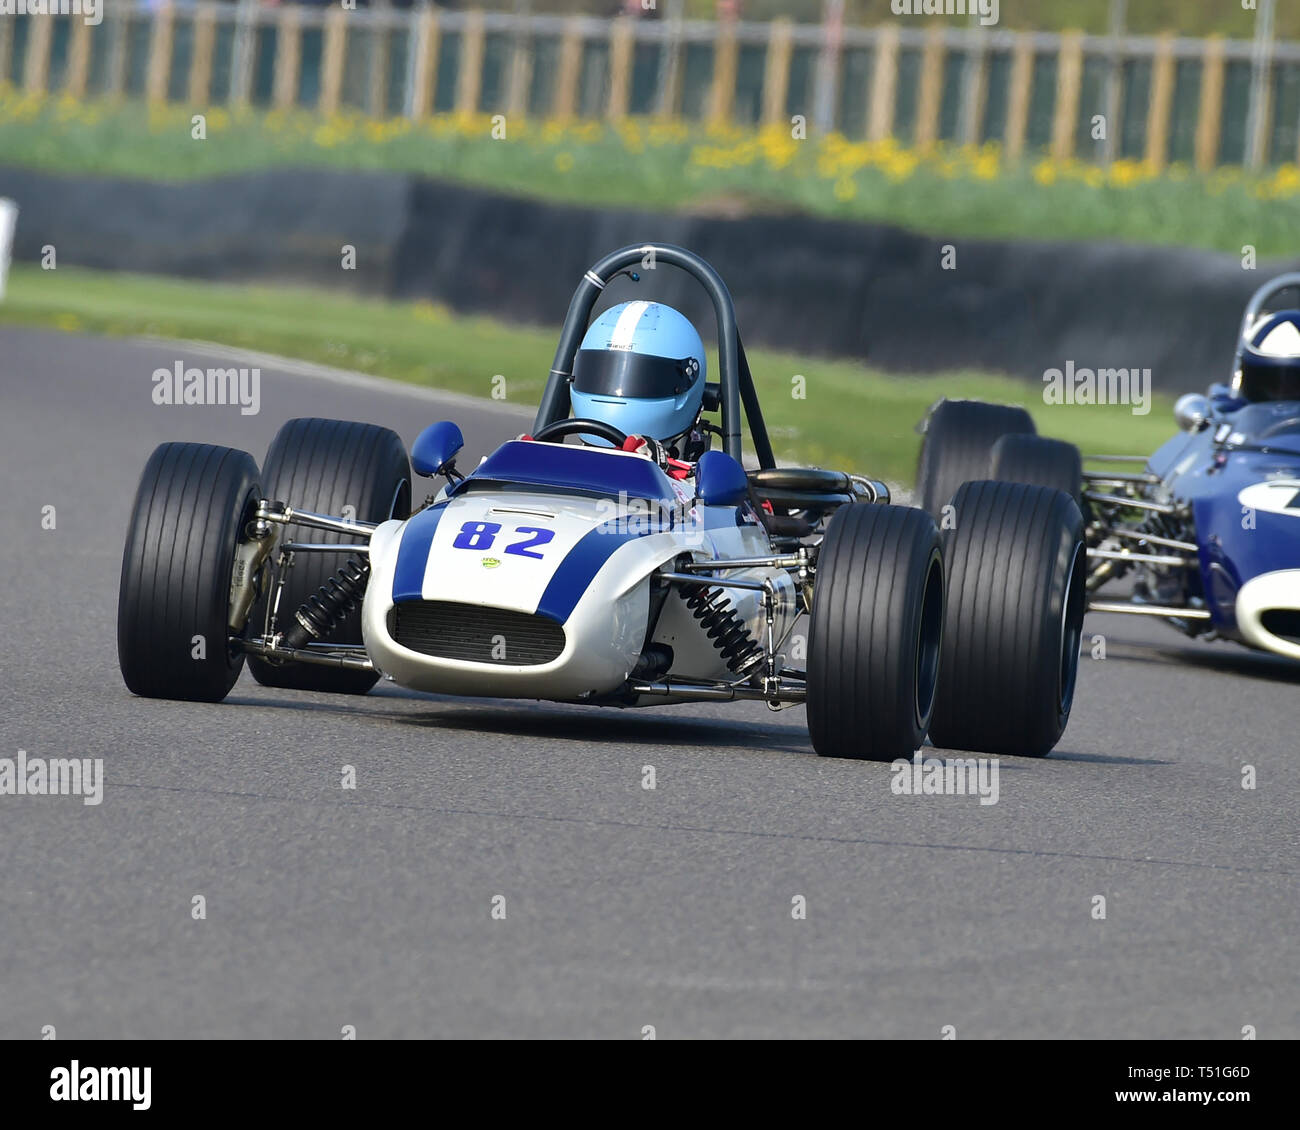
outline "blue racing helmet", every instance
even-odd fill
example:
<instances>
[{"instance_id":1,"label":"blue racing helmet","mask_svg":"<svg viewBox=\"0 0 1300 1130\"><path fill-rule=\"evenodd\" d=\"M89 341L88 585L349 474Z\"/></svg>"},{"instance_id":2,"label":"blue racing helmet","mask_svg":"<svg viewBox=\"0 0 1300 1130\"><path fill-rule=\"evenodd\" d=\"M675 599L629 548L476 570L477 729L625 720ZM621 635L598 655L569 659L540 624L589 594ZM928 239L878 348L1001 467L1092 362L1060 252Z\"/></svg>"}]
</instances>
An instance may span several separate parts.
<instances>
[{"instance_id":1,"label":"blue racing helmet","mask_svg":"<svg viewBox=\"0 0 1300 1130\"><path fill-rule=\"evenodd\" d=\"M571 395L574 417L604 421L628 435L646 435L670 447L693 428L700 415L705 387L705 353L702 339L690 321L674 308L654 301L630 301L606 309L590 326L575 357ZM582 436L587 443L610 447L609 442L596 436Z\"/></svg>"},{"instance_id":2,"label":"blue racing helmet","mask_svg":"<svg viewBox=\"0 0 1300 1130\"><path fill-rule=\"evenodd\" d=\"M1234 382L1233 391L1248 401L1300 400L1300 310L1288 310L1269 315L1257 322L1242 347L1239 372Z\"/></svg>"}]
</instances>

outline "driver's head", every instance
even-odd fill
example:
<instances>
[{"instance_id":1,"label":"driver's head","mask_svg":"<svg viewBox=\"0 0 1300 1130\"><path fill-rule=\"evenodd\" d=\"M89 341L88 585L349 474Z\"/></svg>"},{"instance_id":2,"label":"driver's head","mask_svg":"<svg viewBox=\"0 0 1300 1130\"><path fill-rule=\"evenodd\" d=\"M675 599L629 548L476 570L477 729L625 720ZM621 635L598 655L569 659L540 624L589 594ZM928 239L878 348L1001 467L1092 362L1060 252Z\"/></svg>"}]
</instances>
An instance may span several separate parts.
<instances>
[{"instance_id":1,"label":"driver's head","mask_svg":"<svg viewBox=\"0 0 1300 1130\"><path fill-rule=\"evenodd\" d=\"M681 450L680 440L693 428L701 413L705 384L705 354L702 339L689 320L672 307L652 301L631 301L605 310L589 327L575 359L571 396L574 417L604 421L626 434L649 436L669 447ZM593 436L583 436L586 442L609 447L609 441Z\"/></svg>"},{"instance_id":2,"label":"driver's head","mask_svg":"<svg viewBox=\"0 0 1300 1130\"><path fill-rule=\"evenodd\" d=\"M1268 315L1256 323L1242 349L1240 372L1234 382L1234 390L1248 401L1300 400L1300 310L1289 310Z\"/></svg>"}]
</instances>

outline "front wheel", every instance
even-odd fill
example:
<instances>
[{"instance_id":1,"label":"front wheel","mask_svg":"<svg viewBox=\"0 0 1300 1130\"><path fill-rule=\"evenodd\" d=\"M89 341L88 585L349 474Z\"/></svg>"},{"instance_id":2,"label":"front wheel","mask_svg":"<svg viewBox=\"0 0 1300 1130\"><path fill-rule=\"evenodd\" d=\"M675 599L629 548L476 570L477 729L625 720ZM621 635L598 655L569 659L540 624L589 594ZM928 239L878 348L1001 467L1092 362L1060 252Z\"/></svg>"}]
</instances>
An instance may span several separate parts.
<instances>
[{"instance_id":1,"label":"front wheel","mask_svg":"<svg viewBox=\"0 0 1300 1130\"><path fill-rule=\"evenodd\" d=\"M959 487L966 481L990 479L990 459L994 446L1003 436L1015 434L1031 435L1035 433L1035 423L1024 408L966 400L943 400L936 405L927 417L916 477L917 504L939 520Z\"/></svg>"},{"instance_id":2,"label":"front wheel","mask_svg":"<svg viewBox=\"0 0 1300 1130\"><path fill-rule=\"evenodd\" d=\"M196 443L166 443L155 450L146 465L136 495L123 558L118 607L118 648L120 668L128 690L145 697L214 702L224 699L238 679L244 656L228 648L230 598L237 545L260 497L257 465L249 453Z\"/></svg>"},{"instance_id":3,"label":"front wheel","mask_svg":"<svg viewBox=\"0 0 1300 1130\"><path fill-rule=\"evenodd\" d=\"M953 528L944 531L944 552L948 570L947 602L939 689L929 736L937 747L1005 755L1043 756L1053 748L1064 731L1072 706L1086 598L1086 558L1082 516L1074 500L1061 490L1019 483L979 481L964 484L953 497Z\"/></svg>"},{"instance_id":4,"label":"front wheel","mask_svg":"<svg viewBox=\"0 0 1300 1130\"><path fill-rule=\"evenodd\" d=\"M377 523L393 518L407 518L410 510L410 468L404 444L394 431L375 425L317 418L297 418L285 423L270 444L264 466L264 481L267 497L309 512L346 516ZM364 538L289 524L283 528L283 541L305 540L320 544L340 544L339 553L300 553L289 571L280 598L277 627L281 632L290 624L297 609L326 583L347 559L348 547ZM257 682L270 687L343 694L366 694L377 681L377 673L306 664L278 663L252 656L248 664ZM323 642L352 645L362 644L360 608L352 608ZM265 621L267 603L274 599L274 591L267 593L253 612L252 622L260 627Z\"/></svg>"},{"instance_id":5,"label":"front wheel","mask_svg":"<svg viewBox=\"0 0 1300 1130\"><path fill-rule=\"evenodd\" d=\"M884 761L911 757L925 738L934 705L943 625L944 569L938 531L932 518L919 509L885 505L849 504L834 512L818 555L808 647L807 716L812 743L818 755Z\"/></svg>"}]
</instances>

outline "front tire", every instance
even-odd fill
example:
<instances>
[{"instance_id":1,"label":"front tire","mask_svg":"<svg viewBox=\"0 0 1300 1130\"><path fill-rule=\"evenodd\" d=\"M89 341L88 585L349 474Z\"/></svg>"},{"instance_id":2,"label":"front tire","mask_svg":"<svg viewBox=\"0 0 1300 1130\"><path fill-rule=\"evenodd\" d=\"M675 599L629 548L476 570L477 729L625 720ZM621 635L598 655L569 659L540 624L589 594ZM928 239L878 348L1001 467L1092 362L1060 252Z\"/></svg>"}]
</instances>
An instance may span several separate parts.
<instances>
[{"instance_id":1,"label":"front tire","mask_svg":"<svg viewBox=\"0 0 1300 1130\"><path fill-rule=\"evenodd\" d=\"M989 479L991 457L994 446L1003 436L1013 434L1035 434L1035 426L1027 411L1023 408L970 400L943 400L937 404L929 415L919 458L916 485L918 504L938 521L942 520L943 510L964 481Z\"/></svg>"},{"instance_id":2,"label":"front tire","mask_svg":"<svg viewBox=\"0 0 1300 1130\"><path fill-rule=\"evenodd\" d=\"M236 546L260 496L258 469L250 454L228 448L192 443L166 443L156 449L146 464L135 498L123 559L118 608L118 650L120 667L127 689L143 697L213 702L224 700L240 674L244 658L229 648L229 601Z\"/></svg>"},{"instance_id":3,"label":"front tire","mask_svg":"<svg viewBox=\"0 0 1300 1130\"><path fill-rule=\"evenodd\" d=\"M1058 490L1025 484L982 481L964 484L953 498L955 529L945 530L943 544L948 573L947 604L937 700L930 728L931 741L940 748L1006 755L1044 756L1056 745L1068 721L1073 698L1086 596L1086 559L1082 515L1072 498Z\"/></svg>"},{"instance_id":4,"label":"front tire","mask_svg":"<svg viewBox=\"0 0 1300 1130\"><path fill-rule=\"evenodd\" d=\"M860 503L843 506L832 516L819 552L808 645L807 718L813 747L820 756L887 761L911 757L924 740L934 706L943 620L944 569L938 532L933 520L920 509Z\"/></svg>"},{"instance_id":5,"label":"front tire","mask_svg":"<svg viewBox=\"0 0 1300 1130\"><path fill-rule=\"evenodd\" d=\"M298 418L285 423L274 438L266 455L263 480L267 498L307 511L337 516L347 513L361 521L377 522L409 516L411 495L409 458L400 437L392 430L374 425L317 418ZM249 657L249 667L258 682L269 687L344 694L366 694L379 678L376 673L304 664L275 664L259 657ZM329 579L346 560L346 552L332 553L299 553L287 577L278 607L277 626L282 632L302 603ZM351 545L365 538L293 525L283 527L282 540ZM360 608L353 609L323 642L356 645L362 644ZM266 616L266 602L274 598L274 586L254 608L250 622L259 632Z\"/></svg>"},{"instance_id":6,"label":"front tire","mask_svg":"<svg viewBox=\"0 0 1300 1130\"><path fill-rule=\"evenodd\" d=\"M1008 434L999 439L992 449L990 476L993 480L1026 483L1058 489L1072 496L1082 511L1084 501L1082 497L1083 478L1082 458L1078 447L1067 442L1036 435Z\"/></svg>"}]
</instances>

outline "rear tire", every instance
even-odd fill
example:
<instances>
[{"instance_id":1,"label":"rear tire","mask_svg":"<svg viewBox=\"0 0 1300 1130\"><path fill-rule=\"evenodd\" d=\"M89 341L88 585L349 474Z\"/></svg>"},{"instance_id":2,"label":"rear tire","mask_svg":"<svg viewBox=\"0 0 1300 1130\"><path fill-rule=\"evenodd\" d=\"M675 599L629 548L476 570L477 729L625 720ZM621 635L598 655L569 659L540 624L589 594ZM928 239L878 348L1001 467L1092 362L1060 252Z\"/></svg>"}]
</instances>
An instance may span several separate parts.
<instances>
[{"instance_id":1,"label":"rear tire","mask_svg":"<svg viewBox=\"0 0 1300 1130\"><path fill-rule=\"evenodd\" d=\"M238 678L245 657L229 649L229 601L236 546L261 494L253 456L233 449L193 443L170 443L159 446L148 459L136 494L123 557L118 610L118 650L120 667L127 689L143 697L212 702L224 700Z\"/></svg>"},{"instance_id":2,"label":"rear tire","mask_svg":"<svg viewBox=\"0 0 1300 1130\"><path fill-rule=\"evenodd\" d=\"M1067 442L1035 435L1009 434L999 439L992 449L990 478L994 480L1026 483L1060 490L1073 497L1082 510L1082 459L1078 447Z\"/></svg>"},{"instance_id":3,"label":"rear tire","mask_svg":"<svg viewBox=\"0 0 1300 1130\"><path fill-rule=\"evenodd\" d=\"M811 741L818 755L880 761L910 758L925 738L935 699L943 619L944 570L937 528L930 516L915 508L860 503L843 506L834 513L819 551L808 645L807 715Z\"/></svg>"},{"instance_id":4,"label":"rear tire","mask_svg":"<svg viewBox=\"0 0 1300 1130\"><path fill-rule=\"evenodd\" d=\"M943 400L930 412L918 463L917 488L918 504L939 522L944 508L964 481L989 479L992 450L997 441L1007 434L1035 434L1035 424L1024 408L964 400Z\"/></svg>"},{"instance_id":5,"label":"rear tire","mask_svg":"<svg viewBox=\"0 0 1300 1130\"><path fill-rule=\"evenodd\" d=\"M411 496L409 458L400 437L390 429L368 424L316 418L288 420L273 439L266 456L263 479L266 497L302 510L338 516L347 509L357 520L373 522L409 516ZM366 694L379 678L376 673L302 664L277 665L258 657L249 657L249 668L259 683L271 687L343 694ZM346 561L345 553L298 553L280 598L276 625L282 632L298 608ZM351 545L366 539L292 524L284 527L280 540ZM324 642L355 645L362 643L359 607L350 612ZM254 631L261 632L266 613L266 602L274 598L274 586L255 607L249 621Z\"/></svg>"},{"instance_id":6,"label":"rear tire","mask_svg":"<svg viewBox=\"0 0 1300 1130\"><path fill-rule=\"evenodd\" d=\"M1027 484L988 482L965 483L954 498L956 528L944 532L943 544L948 573L946 612L938 694L930 731L932 743L941 748L1007 755L1044 756L1056 745L1068 720L1073 697L1085 603L1086 556L1082 517L1075 502L1062 491Z\"/></svg>"}]
</instances>

